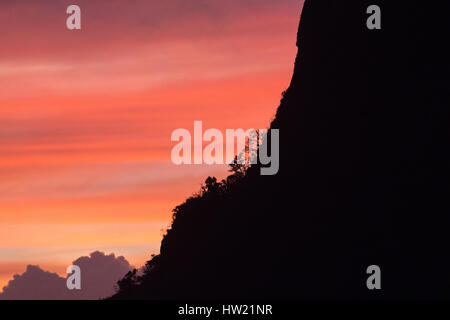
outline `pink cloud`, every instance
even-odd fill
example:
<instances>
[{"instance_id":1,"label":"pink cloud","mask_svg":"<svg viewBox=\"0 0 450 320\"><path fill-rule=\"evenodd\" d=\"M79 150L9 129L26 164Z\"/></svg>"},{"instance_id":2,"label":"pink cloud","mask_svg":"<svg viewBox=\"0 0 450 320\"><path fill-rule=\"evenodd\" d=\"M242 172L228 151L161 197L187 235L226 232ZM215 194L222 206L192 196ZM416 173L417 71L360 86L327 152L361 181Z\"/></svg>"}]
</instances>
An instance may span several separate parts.
<instances>
[{"instance_id":1,"label":"pink cloud","mask_svg":"<svg viewBox=\"0 0 450 320\"><path fill-rule=\"evenodd\" d=\"M117 281L123 277L131 268L127 260L123 256L115 257L115 254L106 255L102 252L98 251L91 253L89 257L80 257L71 263L80 267L81 271L81 290L68 290L66 283L66 279L57 274L42 270L39 266L32 265L28 265L26 271L20 275L16 274L0 294L0 300L61 300L98 299L107 297L113 294L115 291L114 287Z\"/></svg>"}]
</instances>

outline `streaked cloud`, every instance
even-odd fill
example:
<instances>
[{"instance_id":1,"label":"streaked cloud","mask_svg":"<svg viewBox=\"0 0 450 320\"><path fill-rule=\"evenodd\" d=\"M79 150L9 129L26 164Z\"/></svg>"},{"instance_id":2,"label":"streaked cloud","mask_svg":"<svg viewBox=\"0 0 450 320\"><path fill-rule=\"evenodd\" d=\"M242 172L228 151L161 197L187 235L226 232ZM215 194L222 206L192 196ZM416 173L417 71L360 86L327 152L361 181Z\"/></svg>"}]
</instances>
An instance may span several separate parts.
<instances>
[{"instance_id":1,"label":"streaked cloud","mask_svg":"<svg viewBox=\"0 0 450 320\"><path fill-rule=\"evenodd\" d=\"M175 166L170 161L170 133L177 128L191 128L194 120L201 120L208 128L264 128L269 124L283 91L287 88L293 67L297 27L302 0L198 0L149 1L145 0L80 0L76 2L82 9L82 32L72 32L65 29L65 9L72 1L2 0L0 4L0 41L5 44L0 52L0 233L0 282L11 275L11 270L24 271L28 264L39 264L43 270L52 270L61 276L65 266L72 258L97 250L125 255L134 264L143 264L150 254L158 250L162 232L170 220L172 208L197 190L208 175L222 177L227 174L226 167L192 166Z\"/></svg>"}]
</instances>

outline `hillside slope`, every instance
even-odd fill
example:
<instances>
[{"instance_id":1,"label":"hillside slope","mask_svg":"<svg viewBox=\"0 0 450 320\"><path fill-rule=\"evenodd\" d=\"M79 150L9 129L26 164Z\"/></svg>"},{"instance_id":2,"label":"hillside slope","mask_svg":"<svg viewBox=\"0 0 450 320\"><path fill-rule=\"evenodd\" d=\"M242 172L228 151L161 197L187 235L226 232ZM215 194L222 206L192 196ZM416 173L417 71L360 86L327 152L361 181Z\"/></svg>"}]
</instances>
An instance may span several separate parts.
<instances>
[{"instance_id":1,"label":"hillside slope","mask_svg":"<svg viewBox=\"0 0 450 320\"><path fill-rule=\"evenodd\" d=\"M450 162L448 50L443 47L449 36L449 25L444 4L431 4L419 1L376 1L382 11L382 30L366 29L367 8L373 1L305 0L297 41L299 49L291 84L284 95L271 127L280 129L281 142L280 171L276 176L260 176L258 166L251 167L243 178L238 173L222 184L209 179L203 195L190 198L175 210L173 225L162 241L160 254L147 264L147 273L141 278L131 276L123 280L116 299L175 298L413 298L450 297L449 211ZM380 265L382 273L382 291L369 291L366 287L366 268L373 264Z\"/></svg>"}]
</instances>

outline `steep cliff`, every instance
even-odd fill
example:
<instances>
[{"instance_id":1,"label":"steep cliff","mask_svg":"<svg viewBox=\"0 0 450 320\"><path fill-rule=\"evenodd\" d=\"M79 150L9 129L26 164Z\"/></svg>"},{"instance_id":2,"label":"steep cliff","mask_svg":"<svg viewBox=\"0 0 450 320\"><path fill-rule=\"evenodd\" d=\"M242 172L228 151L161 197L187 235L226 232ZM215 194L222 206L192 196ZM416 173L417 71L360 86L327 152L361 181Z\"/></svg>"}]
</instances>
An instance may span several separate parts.
<instances>
[{"instance_id":1,"label":"steep cliff","mask_svg":"<svg viewBox=\"0 0 450 320\"><path fill-rule=\"evenodd\" d=\"M307 0L303 9L297 42L299 49L291 83L284 95L271 127L280 129L280 170L277 176L260 176L257 166L250 168L245 177L232 179L225 185L210 184L209 191L202 196L189 199L175 210L174 223L161 243L161 254L148 263L148 272L134 284L130 280L114 298L409 298L450 297L449 215L450 163L448 52L444 45L449 37L449 23L446 18L444 4L431 4L420 1L351 1ZM382 29L370 30L366 27L367 7L376 3L382 11ZM373 264L381 266L382 290L368 290L366 268Z\"/></svg>"}]
</instances>

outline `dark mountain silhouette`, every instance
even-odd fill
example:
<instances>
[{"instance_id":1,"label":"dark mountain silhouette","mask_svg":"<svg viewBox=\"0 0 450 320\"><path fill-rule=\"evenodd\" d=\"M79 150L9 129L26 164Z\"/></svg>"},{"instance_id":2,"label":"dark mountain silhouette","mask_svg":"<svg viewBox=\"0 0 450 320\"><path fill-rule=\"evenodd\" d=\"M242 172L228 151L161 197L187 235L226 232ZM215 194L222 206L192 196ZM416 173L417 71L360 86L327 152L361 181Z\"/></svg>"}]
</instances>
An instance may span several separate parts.
<instances>
[{"instance_id":1,"label":"dark mountain silhouette","mask_svg":"<svg viewBox=\"0 0 450 320\"><path fill-rule=\"evenodd\" d=\"M284 94L271 127L280 129L280 172L274 176L261 176L257 165L242 172L235 166L233 175L221 183L209 177L201 194L192 197L174 210L173 224L162 241L160 254L147 263L145 274L141 278L131 273L119 282L120 289L113 299L182 298L450 298L449 168L450 164L448 53L445 44L449 38L449 24L443 2L407 1L345 1L307 0L304 6L297 41L299 49L291 85ZM382 289L369 291L366 286L366 268L371 264L380 265L382 274ZM382 9L382 30L370 30L366 27L367 7L375 3Z\"/></svg>"}]
</instances>

